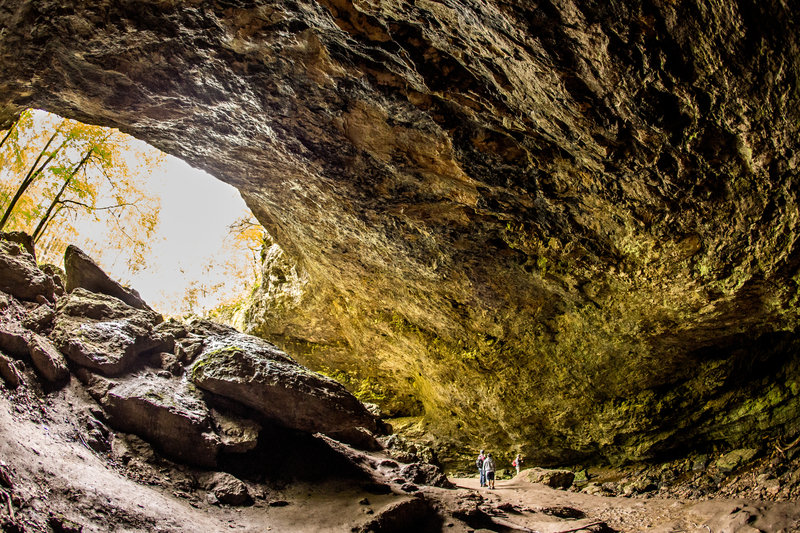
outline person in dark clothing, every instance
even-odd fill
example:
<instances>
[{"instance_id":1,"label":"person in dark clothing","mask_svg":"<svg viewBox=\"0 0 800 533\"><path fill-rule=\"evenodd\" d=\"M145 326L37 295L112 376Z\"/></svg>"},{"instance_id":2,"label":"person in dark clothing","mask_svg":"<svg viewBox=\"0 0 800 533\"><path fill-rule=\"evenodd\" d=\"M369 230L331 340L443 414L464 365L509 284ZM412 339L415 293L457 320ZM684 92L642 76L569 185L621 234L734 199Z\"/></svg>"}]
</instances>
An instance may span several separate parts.
<instances>
[{"instance_id":1,"label":"person in dark clothing","mask_svg":"<svg viewBox=\"0 0 800 533\"><path fill-rule=\"evenodd\" d=\"M484 462L486 458L484 454L484 450L480 450L480 452L476 461L476 465L479 473L480 486L482 487L486 486L486 482L485 473L483 467Z\"/></svg>"}]
</instances>

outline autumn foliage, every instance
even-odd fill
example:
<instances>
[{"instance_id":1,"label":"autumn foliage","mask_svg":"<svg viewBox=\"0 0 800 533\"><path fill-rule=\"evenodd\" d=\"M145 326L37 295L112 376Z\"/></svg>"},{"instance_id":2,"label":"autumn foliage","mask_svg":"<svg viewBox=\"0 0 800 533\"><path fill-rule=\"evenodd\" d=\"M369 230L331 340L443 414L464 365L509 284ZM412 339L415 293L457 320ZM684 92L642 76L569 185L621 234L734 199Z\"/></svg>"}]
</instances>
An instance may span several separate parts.
<instances>
[{"instance_id":1,"label":"autumn foliage","mask_svg":"<svg viewBox=\"0 0 800 533\"><path fill-rule=\"evenodd\" d=\"M9 130L0 133L0 231L21 230L32 235L36 242L40 262L59 262L65 248L80 234L96 236L84 245L91 254L103 258L105 263L124 262L131 273L141 268L159 219L159 201L145 192L144 178L163 162L164 155L150 146L116 130L82 123L37 110L25 110Z\"/></svg>"}]
</instances>

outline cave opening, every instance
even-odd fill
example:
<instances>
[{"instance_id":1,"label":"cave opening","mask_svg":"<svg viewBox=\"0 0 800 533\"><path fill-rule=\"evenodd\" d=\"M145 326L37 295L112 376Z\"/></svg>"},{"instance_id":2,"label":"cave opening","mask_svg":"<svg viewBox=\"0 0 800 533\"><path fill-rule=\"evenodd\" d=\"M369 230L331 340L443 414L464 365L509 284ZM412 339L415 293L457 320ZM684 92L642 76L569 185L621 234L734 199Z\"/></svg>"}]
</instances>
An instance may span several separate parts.
<instances>
[{"instance_id":1,"label":"cave opening","mask_svg":"<svg viewBox=\"0 0 800 533\"><path fill-rule=\"evenodd\" d=\"M113 278L139 291L149 304L167 316L195 315L215 316L231 322L232 312L258 281L260 258L267 236L235 188L190 165L116 129L86 124L41 110L27 109L0 136L0 214L5 232L23 231L32 237L39 262L62 266L65 249L72 243L86 252Z\"/></svg>"}]
</instances>

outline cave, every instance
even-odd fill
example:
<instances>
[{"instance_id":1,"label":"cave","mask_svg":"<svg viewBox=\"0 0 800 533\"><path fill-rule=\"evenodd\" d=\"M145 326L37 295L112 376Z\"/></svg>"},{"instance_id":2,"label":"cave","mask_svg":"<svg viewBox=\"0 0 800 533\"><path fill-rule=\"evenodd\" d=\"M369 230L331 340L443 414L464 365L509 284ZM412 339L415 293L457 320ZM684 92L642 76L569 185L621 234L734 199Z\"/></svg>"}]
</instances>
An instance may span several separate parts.
<instances>
[{"instance_id":1,"label":"cave","mask_svg":"<svg viewBox=\"0 0 800 533\"><path fill-rule=\"evenodd\" d=\"M265 267L264 281L249 310L247 327L314 369L327 368L351 377L351 387L421 436L432 436L445 464L457 464L486 443L544 466L603 460L614 464L668 458L692 451L744 448L791 441L799 434L800 274L798 175L800 45L794 9L777 0L724 3L654 0L591 2L507 0L430 2L321 0L237 0L76 2L65 0L0 0L0 129L25 108L36 107L84 122L118 128L235 186L281 250Z\"/></svg>"}]
</instances>

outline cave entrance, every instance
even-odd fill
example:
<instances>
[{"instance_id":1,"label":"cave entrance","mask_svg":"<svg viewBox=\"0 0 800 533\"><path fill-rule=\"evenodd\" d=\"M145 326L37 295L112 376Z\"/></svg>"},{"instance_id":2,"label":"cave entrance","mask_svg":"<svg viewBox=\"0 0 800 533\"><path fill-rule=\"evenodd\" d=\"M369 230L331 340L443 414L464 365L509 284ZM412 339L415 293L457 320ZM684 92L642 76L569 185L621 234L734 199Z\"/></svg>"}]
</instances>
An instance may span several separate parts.
<instances>
[{"instance_id":1,"label":"cave entrance","mask_svg":"<svg viewBox=\"0 0 800 533\"><path fill-rule=\"evenodd\" d=\"M65 247L73 243L83 250L114 278L136 289L150 305L167 315L230 313L231 305L249 292L259 275L260 252L266 236L236 189L139 140L114 129L85 124L40 110L28 109L7 129L0 132L0 213L3 231L22 231L34 237L38 263L62 264Z\"/></svg>"}]
</instances>

